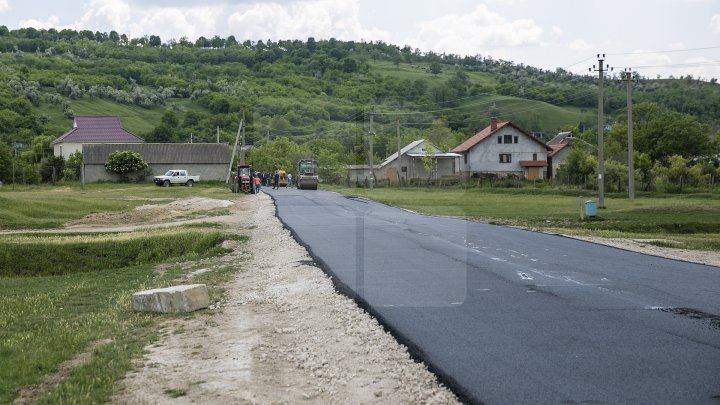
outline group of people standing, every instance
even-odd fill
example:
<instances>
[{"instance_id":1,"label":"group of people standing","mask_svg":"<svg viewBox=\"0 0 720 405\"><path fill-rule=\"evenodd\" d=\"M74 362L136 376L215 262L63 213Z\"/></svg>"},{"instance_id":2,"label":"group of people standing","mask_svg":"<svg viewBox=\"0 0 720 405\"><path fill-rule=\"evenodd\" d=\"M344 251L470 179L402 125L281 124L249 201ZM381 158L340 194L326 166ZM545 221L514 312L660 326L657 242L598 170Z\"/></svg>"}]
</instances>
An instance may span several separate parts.
<instances>
[{"instance_id":1,"label":"group of people standing","mask_svg":"<svg viewBox=\"0 0 720 405\"><path fill-rule=\"evenodd\" d=\"M273 189L280 189L280 180L281 176L280 169L276 169L273 173L269 172L256 172L254 180L254 183L256 187L256 192L259 192L261 185L268 187L272 186ZM286 187L291 188L292 186L292 174L288 172L287 177L287 183Z\"/></svg>"}]
</instances>

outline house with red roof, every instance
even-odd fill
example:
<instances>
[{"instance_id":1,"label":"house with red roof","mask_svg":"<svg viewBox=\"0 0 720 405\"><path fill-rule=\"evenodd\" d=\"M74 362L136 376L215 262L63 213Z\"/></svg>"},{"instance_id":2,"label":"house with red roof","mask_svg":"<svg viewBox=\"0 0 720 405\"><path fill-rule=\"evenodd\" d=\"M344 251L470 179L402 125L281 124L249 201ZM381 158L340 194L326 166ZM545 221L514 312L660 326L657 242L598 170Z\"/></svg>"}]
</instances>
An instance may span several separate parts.
<instances>
[{"instance_id":1,"label":"house with red roof","mask_svg":"<svg viewBox=\"0 0 720 405\"><path fill-rule=\"evenodd\" d=\"M460 154L459 165L459 171L468 176L475 174L488 174L500 176L514 175L531 180L547 178L548 152L552 151L546 144L511 122L498 122L494 116L488 126L451 151Z\"/></svg>"},{"instance_id":2,"label":"house with red roof","mask_svg":"<svg viewBox=\"0 0 720 405\"><path fill-rule=\"evenodd\" d=\"M73 128L56 139L51 143L55 156L61 156L66 159L73 153L77 151L82 151L82 144L103 144L110 143L115 144L122 143L124 144L129 143L133 144L144 143L144 140L129 132L122 128L119 117L87 116L79 116L74 118Z\"/></svg>"}]
</instances>

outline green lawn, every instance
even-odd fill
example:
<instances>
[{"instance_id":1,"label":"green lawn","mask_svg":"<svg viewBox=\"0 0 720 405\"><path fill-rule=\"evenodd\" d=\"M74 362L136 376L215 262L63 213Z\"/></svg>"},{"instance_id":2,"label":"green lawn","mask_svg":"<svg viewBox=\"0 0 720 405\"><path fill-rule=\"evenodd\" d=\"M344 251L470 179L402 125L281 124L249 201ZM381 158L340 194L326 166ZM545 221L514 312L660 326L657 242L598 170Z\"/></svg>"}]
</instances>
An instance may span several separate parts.
<instances>
[{"instance_id":1,"label":"green lawn","mask_svg":"<svg viewBox=\"0 0 720 405\"><path fill-rule=\"evenodd\" d=\"M142 349L157 338L160 322L174 317L195 315L162 315L133 312L130 295L134 292L176 284L188 273L207 266L211 257L228 251L221 246L226 239L242 245L244 238L229 232L224 226L212 223L211 217L207 223L184 227L121 233L86 234L30 233L0 235L0 360L0 404L11 403L23 386L40 384L57 375L62 363L85 353L89 360L73 368L48 386L48 390L38 389L32 403L103 403L109 400L116 382L132 369L132 360L142 356ZM81 188L77 186L55 187L0 187L0 223L4 229L30 229L60 227L63 222L98 212L123 212L141 204L155 204L181 197L197 196L242 199L242 195L232 194L222 184L204 184L190 189L182 187L162 188L150 184L138 185L94 184ZM223 298L222 286L242 267L241 263L218 263L211 272L200 275L192 281L207 284L213 303ZM163 264L164 272L154 271L158 264Z\"/></svg>"},{"instance_id":2,"label":"green lawn","mask_svg":"<svg viewBox=\"0 0 720 405\"><path fill-rule=\"evenodd\" d=\"M344 188L335 190L347 194L358 195L391 205L427 214L460 217L484 222L521 227L548 232L613 237L624 237L661 240L668 245L693 249L720 251L720 195L712 194L643 196L631 201L623 196L610 196L605 199L606 209L598 209L598 217L580 221L581 202L589 199L567 191L527 188L515 189L459 188L442 189L430 188L408 188L400 189L383 187L374 189Z\"/></svg>"}]
</instances>

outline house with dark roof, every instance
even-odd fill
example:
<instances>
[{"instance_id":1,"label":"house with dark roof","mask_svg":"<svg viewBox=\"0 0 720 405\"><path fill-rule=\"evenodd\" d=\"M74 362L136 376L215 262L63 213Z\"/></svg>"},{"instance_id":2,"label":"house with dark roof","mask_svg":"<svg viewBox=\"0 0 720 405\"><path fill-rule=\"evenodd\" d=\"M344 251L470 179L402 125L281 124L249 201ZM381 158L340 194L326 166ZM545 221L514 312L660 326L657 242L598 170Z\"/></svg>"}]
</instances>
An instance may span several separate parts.
<instances>
[{"instance_id":1,"label":"house with dark roof","mask_svg":"<svg viewBox=\"0 0 720 405\"><path fill-rule=\"evenodd\" d=\"M451 151L460 154L459 165L459 171L468 176L475 174L488 174L500 176L514 175L531 180L547 178L547 155L551 150L546 144L511 122L498 122L494 116L488 126Z\"/></svg>"},{"instance_id":2,"label":"house with dark roof","mask_svg":"<svg viewBox=\"0 0 720 405\"><path fill-rule=\"evenodd\" d=\"M51 143L53 150L55 156L61 156L66 159L74 152L82 150L82 144L123 143L143 143L144 140L129 132L122 128L119 117L83 116L77 116L73 122L73 128L56 139Z\"/></svg>"},{"instance_id":3,"label":"house with dark roof","mask_svg":"<svg viewBox=\"0 0 720 405\"><path fill-rule=\"evenodd\" d=\"M112 153L116 151L130 150L139 153L150 168L150 175L144 179L148 181L152 180L153 175L161 174L171 169L184 169L193 175L199 175L201 181L225 181L229 168L232 151L230 146L226 143L177 144L173 143L120 143L114 144L83 144L82 150L84 161L83 170L85 183L101 181L119 181L120 177L105 170L105 164Z\"/></svg>"},{"instance_id":4,"label":"house with dark roof","mask_svg":"<svg viewBox=\"0 0 720 405\"><path fill-rule=\"evenodd\" d=\"M548 155L548 178L556 177L559 167L563 164L576 142L580 142L588 152L592 152L594 147L581 139L575 137L572 132L560 132L551 140L547 144L551 151Z\"/></svg>"}]
</instances>

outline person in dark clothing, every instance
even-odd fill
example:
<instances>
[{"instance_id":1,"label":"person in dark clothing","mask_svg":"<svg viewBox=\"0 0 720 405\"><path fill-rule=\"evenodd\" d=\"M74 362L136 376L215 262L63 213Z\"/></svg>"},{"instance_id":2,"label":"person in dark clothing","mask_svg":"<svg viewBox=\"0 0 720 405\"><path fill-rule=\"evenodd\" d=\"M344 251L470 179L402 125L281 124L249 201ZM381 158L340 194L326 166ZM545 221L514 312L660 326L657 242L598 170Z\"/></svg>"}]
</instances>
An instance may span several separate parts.
<instances>
[{"instance_id":1,"label":"person in dark clothing","mask_svg":"<svg viewBox=\"0 0 720 405\"><path fill-rule=\"evenodd\" d=\"M273 189L279 189L279 184L280 176L279 169L277 169L274 174L274 180Z\"/></svg>"}]
</instances>

